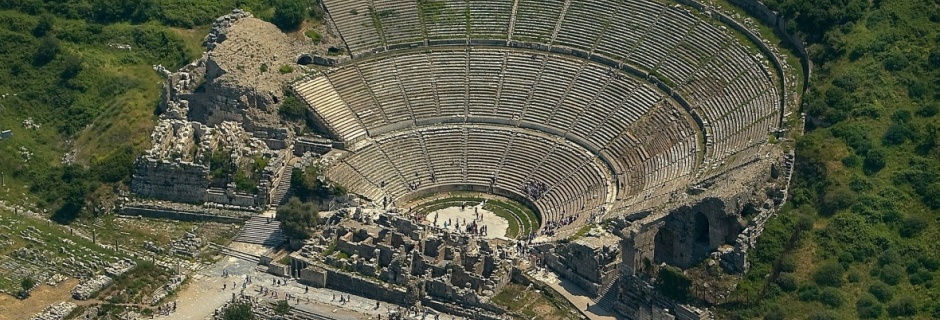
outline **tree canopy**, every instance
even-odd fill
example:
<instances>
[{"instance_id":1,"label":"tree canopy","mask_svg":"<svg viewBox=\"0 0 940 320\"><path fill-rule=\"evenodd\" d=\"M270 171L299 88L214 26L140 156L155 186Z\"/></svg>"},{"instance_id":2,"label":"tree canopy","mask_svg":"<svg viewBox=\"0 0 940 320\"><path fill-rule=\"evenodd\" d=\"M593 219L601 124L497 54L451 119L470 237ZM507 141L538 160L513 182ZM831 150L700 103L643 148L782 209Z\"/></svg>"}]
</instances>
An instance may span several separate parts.
<instances>
[{"instance_id":1,"label":"tree canopy","mask_svg":"<svg viewBox=\"0 0 940 320\"><path fill-rule=\"evenodd\" d=\"M303 202L293 196L286 204L278 208L276 212L276 220L280 221L282 229L289 238L302 240L310 238L310 228L317 226L319 223L319 214L315 204L308 202Z\"/></svg>"}]
</instances>

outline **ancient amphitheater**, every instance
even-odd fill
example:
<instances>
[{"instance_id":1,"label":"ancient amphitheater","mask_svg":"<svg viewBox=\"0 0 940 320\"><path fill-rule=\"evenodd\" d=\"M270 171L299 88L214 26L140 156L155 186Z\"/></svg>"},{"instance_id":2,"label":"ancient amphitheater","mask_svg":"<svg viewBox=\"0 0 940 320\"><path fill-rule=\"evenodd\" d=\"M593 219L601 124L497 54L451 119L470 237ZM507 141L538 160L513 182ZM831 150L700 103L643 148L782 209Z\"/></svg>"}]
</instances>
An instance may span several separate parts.
<instances>
[{"instance_id":1,"label":"ancient amphitheater","mask_svg":"<svg viewBox=\"0 0 940 320\"><path fill-rule=\"evenodd\" d=\"M548 270L587 293L592 304L627 318L708 318L707 311L672 301L651 288L661 266L692 268L707 260L733 274L748 270L747 253L786 197L793 155L787 145L794 137L787 124L799 121L799 71L759 31L752 20L712 5L692 1L634 0L321 0L329 50L316 52L241 10L217 20L207 42L207 55L168 77L153 149L138 160L132 186L137 198L187 203L190 209L165 210L152 203L125 206L125 212L166 217L218 216L242 221L280 203L290 190L290 169L316 163L323 179L354 194L321 206L334 219L290 258L290 267L271 262L279 274L316 287L325 287L403 305L421 302L443 313L494 320L507 312L489 301L507 282L536 283L536 270ZM501 196L527 206L539 217L533 232L495 242L427 225L406 213L416 200L460 191ZM210 160L217 150L230 151L236 165L267 158L254 193L213 181ZM316 136L278 120L277 107L287 95L300 98L317 132ZM780 25L775 15L756 1L734 0L772 26ZM265 70L285 63L280 75Z\"/></svg>"},{"instance_id":2,"label":"ancient amphitheater","mask_svg":"<svg viewBox=\"0 0 940 320\"><path fill-rule=\"evenodd\" d=\"M548 223L564 215L582 217L602 209L610 217L647 210L676 199L691 187L743 167L766 155L765 147L782 122L784 99L779 72L767 57L749 51L748 45L700 12L655 1L453 1L437 2L375 1L323 1L353 59L291 86L315 111L335 138L343 142L350 153L336 160L328 177L371 199L405 200L425 193L451 189L486 191L530 201Z\"/></svg>"}]
</instances>

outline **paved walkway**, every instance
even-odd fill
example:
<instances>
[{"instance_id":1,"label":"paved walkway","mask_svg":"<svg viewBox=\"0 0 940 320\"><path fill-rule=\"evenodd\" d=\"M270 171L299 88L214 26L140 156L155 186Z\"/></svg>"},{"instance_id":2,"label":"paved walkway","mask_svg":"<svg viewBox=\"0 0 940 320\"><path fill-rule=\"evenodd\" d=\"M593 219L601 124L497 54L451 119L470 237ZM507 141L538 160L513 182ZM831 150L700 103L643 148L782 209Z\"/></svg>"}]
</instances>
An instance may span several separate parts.
<instances>
[{"instance_id":1,"label":"paved walkway","mask_svg":"<svg viewBox=\"0 0 940 320\"><path fill-rule=\"evenodd\" d=\"M367 319L388 319L390 312L399 312L398 306L329 289L308 287L291 279L279 277L263 272L267 267L259 267L254 263L231 257L227 257L198 272L193 273L187 284L177 297L177 312L156 319L186 319L201 320L211 317L217 309L236 296L243 294L271 302L287 299L287 294L291 295L290 303L295 308L327 318L342 320ZM408 314L406 310L401 310L405 315L405 319L435 319L433 310L425 315L424 311ZM438 319L460 319L445 314ZM341 295L350 298L345 302L340 302ZM246 284L246 276L252 280ZM249 250L242 245L238 248ZM222 274L227 273L227 277Z\"/></svg>"}]
</instances>

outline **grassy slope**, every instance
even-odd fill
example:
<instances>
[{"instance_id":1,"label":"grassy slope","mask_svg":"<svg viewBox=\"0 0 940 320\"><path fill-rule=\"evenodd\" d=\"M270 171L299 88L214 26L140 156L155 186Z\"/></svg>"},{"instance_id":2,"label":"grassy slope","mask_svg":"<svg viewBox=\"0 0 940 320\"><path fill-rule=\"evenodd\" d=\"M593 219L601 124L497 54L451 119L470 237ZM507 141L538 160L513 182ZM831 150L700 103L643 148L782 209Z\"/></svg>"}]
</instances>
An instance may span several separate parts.
<instances>
[{"instance_id":1,"label":"grassy slope","mask_svg":"<svg viewBox=\"0 0 940 320\"><path fill-rule=\"evenodd\" d=\"M729 303L720 309L724 317L812 318L817 319L831 318L852 319L866 316L865 310L876 309L870 316L885 317L896 315L905 302L912 302L914 318L940 318L940 273L936 266L940 253L940 213L928 206L914 184L898 182L898 176L919 166L927 167L913 174L920 177L940 174L940 153L936 146L929 150L917 149L928 139L929 126L940 123L938 116L922 116L917 113L925 106L936 105L940 74L926 62L932 49L940 44L940 25L927 14L940 9L924 1L881 1L881 7L871 7L859 21L843 26L826 36L824 45L839 49L823 55L807 98L807 111L826 123L812 130L800 141L797 153L800 158L793 188L793 201L799 208L788 207L780 218L772 221L752 258L755 264ZM891 273L898 270L900 278L897 284L888 284L894 297L870 304L869 286L891 280ZM898 145L883 140L892 124L902 122L915 129L911 139ZM834 275L842 285L825 285L816 279L826 264L840 265L846 272ZM865 159L870 156L866 149L885 150L886 165L880 170L866 170ZM797 278L796 287L787 288L779 275L767 278L772 270L783 271L784 277ZM892 119L898 111L907 111L913 116L905 122ZM920 224L922 231L901 236L910 224ZM920 83L928 88L926 95L910 89ZM888 61L898 56L908 63L892 66ZM826 298L812 292L816 289L829 292ZM787 244L793 234L799 234L795 243Z\"/></svg>"}]
</instances>

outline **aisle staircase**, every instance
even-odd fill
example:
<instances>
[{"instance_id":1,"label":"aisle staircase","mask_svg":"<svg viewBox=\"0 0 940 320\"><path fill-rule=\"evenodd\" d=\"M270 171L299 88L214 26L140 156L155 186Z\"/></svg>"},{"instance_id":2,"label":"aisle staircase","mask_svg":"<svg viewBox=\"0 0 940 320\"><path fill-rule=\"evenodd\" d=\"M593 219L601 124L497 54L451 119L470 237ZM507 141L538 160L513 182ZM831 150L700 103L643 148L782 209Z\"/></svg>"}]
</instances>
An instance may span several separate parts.
<instances>
[{"instance_id":1,"label":"aisle staircase","mask_svg":"<svg viewBox=\"0 0 940 320\"><path fill-rule=\"evenodd\" d=\"M271 218L256 216L248 220L233 240L233 241L238 242L262 245L266 247L276 247L285 242L287 239L286 235L281 231L280 222Z\"/></svg>"}]
</instances>

